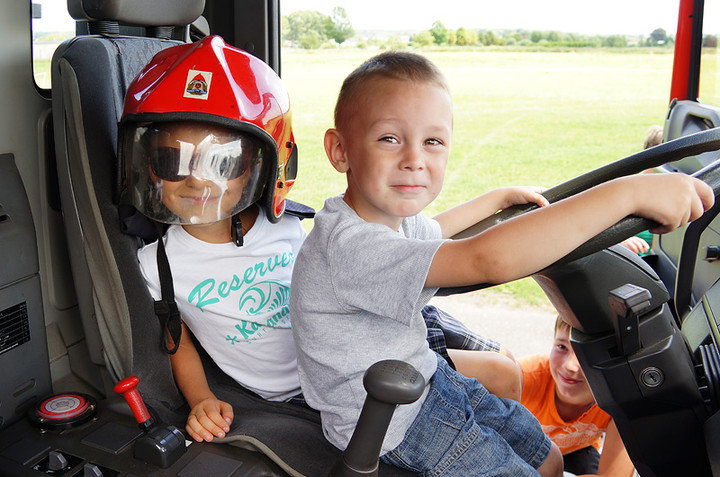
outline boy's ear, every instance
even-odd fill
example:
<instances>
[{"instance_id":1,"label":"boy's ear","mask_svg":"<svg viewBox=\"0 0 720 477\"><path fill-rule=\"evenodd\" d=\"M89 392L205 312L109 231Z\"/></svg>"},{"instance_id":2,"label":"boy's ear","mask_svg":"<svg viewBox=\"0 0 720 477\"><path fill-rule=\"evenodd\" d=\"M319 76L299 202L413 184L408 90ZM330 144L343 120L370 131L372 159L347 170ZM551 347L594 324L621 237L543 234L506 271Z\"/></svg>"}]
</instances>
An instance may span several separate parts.
<instances>
[{"instance_id":1,"label":"boy's ear","mask_svg":"<svg viewBox=\"0 0 720 477\"><path fill-rule=\"evenodd\" d=\"M340 132L336 129L331 128L326 131L324 138L324 145L326 153L332 165L338 172L345 173L349 170L349 166L345 152L344 144Z\"/></svg>"}]
</instances>

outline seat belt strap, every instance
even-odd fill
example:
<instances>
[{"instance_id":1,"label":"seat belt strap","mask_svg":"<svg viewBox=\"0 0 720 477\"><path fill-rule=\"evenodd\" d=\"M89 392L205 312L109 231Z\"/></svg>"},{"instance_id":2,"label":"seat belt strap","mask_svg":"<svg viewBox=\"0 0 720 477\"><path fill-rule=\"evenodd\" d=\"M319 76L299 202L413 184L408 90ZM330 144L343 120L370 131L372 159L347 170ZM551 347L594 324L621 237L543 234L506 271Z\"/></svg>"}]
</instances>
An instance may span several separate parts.
<instances>
[{"instance_id":1,"label":"seat belt strap","mask_svg":"<svg viewBox=\"0 0 720 477\"><path fill-rule=\"evenodd\" d=\"M163 236L160 224L157 224L159 237L156 256L160 283L161 295L161 299L154 301L154 308L156 315L160 321L162 333L161 342L161 349L172 356L178 350L182 332L181 320L179 311L174 298L174 289L171 271L165 249L163 240ZM174 346L171 349L167 340L167 334L169 334Z\"/></svg>"}]
</instances>

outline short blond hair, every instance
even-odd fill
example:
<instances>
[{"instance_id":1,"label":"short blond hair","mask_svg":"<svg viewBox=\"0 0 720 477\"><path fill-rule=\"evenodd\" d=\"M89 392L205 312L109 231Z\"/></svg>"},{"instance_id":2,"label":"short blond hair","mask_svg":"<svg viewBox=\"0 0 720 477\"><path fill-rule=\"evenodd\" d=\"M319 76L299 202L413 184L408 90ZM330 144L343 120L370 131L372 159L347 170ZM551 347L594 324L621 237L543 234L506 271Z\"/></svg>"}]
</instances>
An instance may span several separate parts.
<instances>
[{"instance_id":1,"label":"short blond hair","mask_svg":"<svg viewBox=\"0 0 720 477\"><path fill-rule=\"evenodd\" d=\"M385 78L434 84L441 87L450 93L445 78L436 65L424 56L409 52L393 50L381 53L365 61L345 78L338 96L334 112L335 128L341 131L345 130L350 119L354 115L363 87L371 80L377 78Z\"/></svg>"},{"instance_id":2,"label":"short blond hair","mask_svg":"<svg viewBox=\"0 0 720 477\"><path fill-rule=\"evenodd\" d=\"M653 125L647 130L645 139L643 144L643 148L646 149L658 145L662 143L663 135L663 128L658 125Z\"/></svg>"},{"instance_id":3,"label":"short blond hair","mask_svg":"<svg viewBox=\"0 0 720 477\"><path fill-rule=\"evenodd\" d=\"M554 336L557 336L558 332L562 330L566 329L570 330L572 326L563 320L561 315L557 315L556 321L554 327Z\"/></svg>"}]
</instances>

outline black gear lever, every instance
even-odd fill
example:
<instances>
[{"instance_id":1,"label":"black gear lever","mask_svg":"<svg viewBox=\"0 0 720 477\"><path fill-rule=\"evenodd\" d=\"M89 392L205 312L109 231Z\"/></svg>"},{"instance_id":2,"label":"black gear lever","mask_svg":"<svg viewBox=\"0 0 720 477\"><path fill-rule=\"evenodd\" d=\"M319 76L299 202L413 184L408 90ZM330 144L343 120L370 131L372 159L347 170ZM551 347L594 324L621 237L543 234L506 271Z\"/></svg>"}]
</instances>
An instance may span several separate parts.
<instances>
[{"instance_id":1,"label":"black gear lever","mask_svg":"<svg viewBox=\"0 0 720 477\"><path fill-rule=\"evenodd\" d=\"M374 364L365 373L363 383L368 394L353 435L345 451L329 473L331 477L378 476L378 459L383 441L395 408L400 404L409 404L419 399L425 388L424 378L413 366L405 362L396 360L384 360Z\"/></svg>"}]
</instances>

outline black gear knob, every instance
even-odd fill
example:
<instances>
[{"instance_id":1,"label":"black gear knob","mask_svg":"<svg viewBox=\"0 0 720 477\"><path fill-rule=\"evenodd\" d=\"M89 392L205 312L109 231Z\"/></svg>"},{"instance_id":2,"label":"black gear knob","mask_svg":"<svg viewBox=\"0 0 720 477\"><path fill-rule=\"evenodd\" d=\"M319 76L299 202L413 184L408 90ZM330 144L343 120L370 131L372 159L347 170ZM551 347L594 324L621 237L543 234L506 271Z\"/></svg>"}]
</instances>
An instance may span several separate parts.
<instances>
[{"instance_id":1,"label":"black gear knob","mask_svg":"<svg viewBox=\"0 0 720 477\"><path fill-rule=\"evenodd\" d=\"M425 386L424 378L413 366L405 362L397 360L385 360L376 363L367 370L364 376L363 383L368 395L378 401L393 405L408 404L416 401L423 393Z\"/></svg>"},{"instance_id":2,"label":"black gear knob","mask_svg":"<svg viewBox=\"0 0 720 477\"><path fill-rule=\"evenodd\" d=\"M405 362L396 360L384 360L374 364L365 373L363 383L368 394L353 435L341 458L331 470L330 475L336 477L376 476L378 471L378 459L383 441L396 406L415 402L422 394L425 388L424 378L413 366Z\"/></svg>"}]
</instances>

